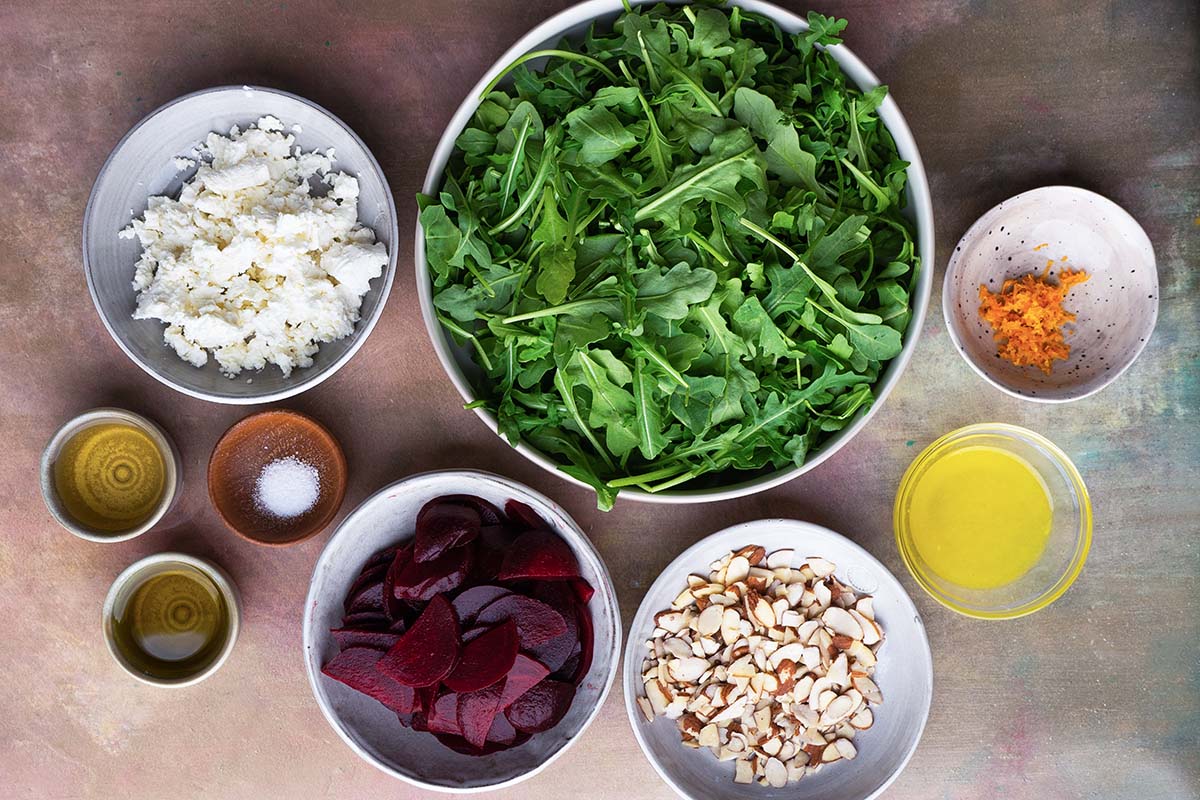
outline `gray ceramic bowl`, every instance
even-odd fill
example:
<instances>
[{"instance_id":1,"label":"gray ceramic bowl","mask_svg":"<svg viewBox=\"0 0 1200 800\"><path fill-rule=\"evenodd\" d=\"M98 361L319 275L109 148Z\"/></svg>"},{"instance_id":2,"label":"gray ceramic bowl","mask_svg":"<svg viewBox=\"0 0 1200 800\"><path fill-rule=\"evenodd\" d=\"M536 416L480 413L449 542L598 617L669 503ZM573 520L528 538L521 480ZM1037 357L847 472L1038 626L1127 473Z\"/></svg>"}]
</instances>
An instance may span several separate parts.
<instances>
[{"instance_id":1,"label":"gray ceramic bowl","mask_svg":"<svg viewBox=\"0 0 1200 800\"><path fill-rule=\"evenodd\" d=\"M383 488L365 501L342 522L317 561L305 606L303 626L304 659L313 693L324 715L336 732L360 757L385 772L421 788L454 793L473 793L513 785L542 771L581 736L599 712L615 678L621 639L621 620L614 589L606 567L584 533L559 505L525 486L496 475L474 471L438 471L411 476ZM338 652L329 630L341 624L344 597L370 555L411 537L417 512L427 502L441 495L473 494L500 506L510 497L528 504L566 541L579 561L582 573L596 591L589 604L594 630L593 661L565 718L557 726L535 735L523 745L484 757L465 756L442 745L432 735L402 727L394 714L379 703L321 674L321 667Z\"/></svg>"},{"instance_id":2,"label":"gray ceramic bowl","mask_svg":"<svg viewBox=\"0 0 1200 800\"><path fill-rule=\"evenodd\" d=\"M96 309L113 339L139 367L169 386L194 397L222 403L247 404L271 402L303 392L332 375L359 349L379 318L395 275L398 235L397 218L391 190L378 163L359 137L344 123L322 107L295 95L264 87L230 86L210 89L183 96L157 109L136 125L117 145L98 175L84 215L83 252L85 273ZM268 113L282 120L286 131L298 123L297 144L304 150L335 148L334 168L356 176L360 182L359 218L389 250L389 265L363 298L360 320L351 336L321 345L311 367L295 370L287 377L275 366L230 379L223 376L212 358L204 368L193 367L163 343L163 322L132 319L136 296L131 284L141 247L137 240L119 239L117 233L145 211L150 195L175 196L195 169L179 170L172 161L177 157L193 157L192 149L211 132L226 134L233 125L246 127Z\"/></svg>"},{"instance_id":3,"label":"gray ceramic bowl","mask_svg":"<svg viewBox=\"0 0 1200 800\"><path fill-rule=\"evenodd\" d=\"M762 519L730 527L701 540L676 558L659 576L647 592L631 626L624 655L623 684L627 713L638 743L660 776L681 796L693 800L826 800L867 800L878 797L900 773L916 749L928 717L932 696L933 674L931 652L920 615L898 580L866 550L835 532L808 522L782 519ZM733 783L734 762L719 762L709 751L684 748L675 722L662 716L648 723L635 702L644 694L641 677L646 641L653 636L655 613L670 607L691 573L706 574L711 562L752 543L771 551L794 549L797 563L807 556L822 556L837 565L836 576L860 593L873 595L876 617L885 635L875 675L884 702L875 710L875 725L856 736L857 758L826 765L822 770L780 789Z\"/></svg>"},{"instance_id":4,"label":"gray ceramic bowl","mask_svg":"<svg viewBox=\"0 0 1200 800\"><path fill-rule=\"evenodd\" d=\"M895 141L901 158L908 162L907 214L914 222L917 253L923 262L912 295L912 314L901 353L890 361L874 386L875 402L865 411L856 414L849 426L831 436L803 465L756 476L732 471L720 477L728 483L707 488L649 493L633 488L621 489L620 497L655 503L692 503L724 500L760 492L790 480L818 466L853 438L881 407L912 356L929 304L934 268L934 226L930 190L917 145L895 99L890 94L879 107L879 115ZM477 108L483 89L516 59L530 51L556 46L563 38L581 38L591 25L609 26L623 9L622 0L585 0L547 19L520 39L489 68L452 117L434 153L422 190L425 194L436 194L457 140ZM415 236L415 259L418 295L424 320L439 360L464 400L470 403L478 398L472 382L481 377L470 348L459 346L438 321L433 304L432 287L426 259L423 229L418 221ZM881 83L871 70L843 44L828 49L851 82L865 91ZM803 17L763 0L736 0L735 5L770 18L788 33L809 28ZM543 468L581 487L588 488L584 483L560 470L558 460L522 442L515 450ZM487 410L476 407L475 412L492 430L498 432L497 419ZM632 0L633 5L652 3L658 0Z\"/></svg>"}]
</instances>

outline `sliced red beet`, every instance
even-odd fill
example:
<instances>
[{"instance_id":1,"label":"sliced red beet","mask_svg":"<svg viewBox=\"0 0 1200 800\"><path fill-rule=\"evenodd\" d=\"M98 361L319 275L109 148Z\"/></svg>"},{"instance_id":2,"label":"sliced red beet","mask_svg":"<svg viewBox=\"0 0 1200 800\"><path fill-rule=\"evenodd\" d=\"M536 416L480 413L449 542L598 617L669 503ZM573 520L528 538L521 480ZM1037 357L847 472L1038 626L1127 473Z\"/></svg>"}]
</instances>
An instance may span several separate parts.
<instances>
[{"instance_id":1,"label":"sliced red beet","mask_svg":"<svg viewBox=\"0 0 1200 800\"><path fill-rule=\"evenodd\" d=\"M518 653L512 668L509 672L504 685L500 703L501 708L505 708L530 689L546 678L550 672L544 665L523 653Z\"/></svg>"},{"instance_id":2,"label":"sliced red beet","mask_svg":"<svg viewBox=\"0 0 1200 800\"><path fill-rule=\"evenodd\" d=\"M354 647L368 647L385 651L391 648L400 638L400 634L388 631L377 631L352 628L340 628L338 629L331 629L331 633L338 645L339 649L343 650Z\"/></svg>"},{"instance_id":3,"label":"sliced red beet","mask_svg":"<svg viewBox=\"0 0 1200 800\"><path fill-rule=\"evenodd\" d=\"M572 681L576 686L582 681L589 671L592 663L594 652L594 633L592 619L589 611L585 608L580 608L577 617L581 650L578 664Z\"/></svg>"},{"instance_id":4,"label":"sliced red beet","mask_svg":"<svg viewBox=\"0 0 1200 800\"><path fill-rule=\"evenodd\" d=\"M546 731L558 723L565 715L569 709L575 693L575 687L571 684L547 679L542 681L515 700L505 711L505 715L515 729L531 733Z\"/></svg>"},{"instance_id":5,"label":"sliced red beet","mask_svg":"<svg viewBox=\"0 0 1200 800\"><path fill-rule=\"evenodd\" d=\"M433 560L449 549L462 546L472 541L480 534L481 522L478 512L470 506L447 502L440 497L427 503L418 514L415 525L414 549L413 553L416 561L425 562Z\"/></svg>"},{"instance_id":6,"label":"sliced red beet","mask_svg":"<svg viewBox=\"0 0 1200 800\"><path fill-rule=\"evenodd\" d=\"M483 526L478 538L474 541L475 555L471 578L472 583L487 584L495 581L505 554L515 538L511 530L505 525Z\"/></svg>"},{"instance_id":7,"label":"sliced red beet","mask_svg":"<svg viewBox=\"0 0 1200 800\"><path fill-rule=\"evenodd\" d=\"M518 527L524 530L539 529L546 529L550 527L531 507L520 501L513 499L508 499L505 505L505 511L511 522Z\"/></svg>"},{"instance_id":8,"label":"sliced red beet","mask_svg":"<svg viewBox=\"0 0 1200 800\"><path fill-rule=\"evenodd\" d=\"M548 530L531 530L519 536L507 550L498 575L500 581L537 580L566 580L580 577L577 559L567 543L556 534Z\"/></svg>"},{"instance_id":9,"label":"sliced red beet","mask_svg":"<svg viewBox=\"0 0 1200 800\"><path fill-rule=\"evenodd\" d=\"M482 749L486 743L488 733L496 716L500 712L499 703L501 696L502 684L495 683L482 689L458 694L457 719L460 735L475 747Z\"/></svg>"},{"instance_id":10,"label":"sliced red beet","mask_svg":"<svg viewBox=\"0 0 1200 800\"><path fill-rule=\"evenodd\" d=\"M595 590L584 578L580 577L574 579L570 582L579 600L581 605L586 607L595 593Z\"/></svg>"},{"instance_id":11,"label":"sliced red beet","mask_svg":"<svg viewBox=\"0 0 1200 800\"><path fill-rule=\"evenodd\" d=\"M517 656L519 643L516 625L511 618L475 638L463 648L457 666L443 681L448 688L459 693L477 692L502 680L512 667ZM465 738L474 743L473 737L464 733Z\"/></svg>"},{"instance_id":12,"label":"sliced red beet","mask_svg":"<svg viewBox=\"0 0 1200 800\"><path fill-rule=\"evenodd\" d=\"M582 645L577 641L571 653L571 654L561 667L550 676L554 679L572 683L574 685L578 686L580 681L576 679L579 674L579 669L582 659Z\"/></svg>"},{"instance_id":13,"label":"sliced red beet","mask_svg":"<svg viewBox=\"0 0 1200 800\"><path fill-rule=\"evenodd\" d=\"M384 614L376 611L366 611L345 615L342 620L342 628L354 628L362 630L387 630L392 621Z\"/></svg>"},{"instance_id":14,"label":"sliced red beet","mask_svg":"<svg viewBox=\"0 0 1200 800\"><path fill-rule=\"evenodd\" d=\"M462 635L462 645L464 646L478 638L489 631L493 629L494 626L479 626L466 631Z\"/></svg>"},{"instance_id":15,"label":"sliced red beet","mask_svg":"<svg viewBox=\"0 0 1200 800\"><path fill-rule=\"evenodd\" d=\"M432 686L446 677L454 668L457 662L460 648L459 627L453 608L443 595L437 595L430 602L415 623L401 637L378 664L378 669L403 684L414 687Z\"/></svg>"},{"instance_id":16,"label":"sliced red beet","mask_svg":"<svg viewBox=\"0 0 1200 800\"><path fill-rule=\"evenodd\" d=\"M389 547L374 554L366 563L363 570L364 573L379 566L387 566L393 561L398 548L396 547Z\"/></svg>"},{"instance_id":17,"label":"sliced red beet","mask_svg":"<svg viewBox=\"0 0 1200 800\"><path fill-rule=\"evenodd\" d=\"M366 569L355 579L345 597L344 606L347 613L352 613L351 608L356 597L360 595L363 590L375 584L381 583L386 575L388 566L384 564Z\"/></svg>"},{"instance_id":18,"label":"sliced red beet","mask_svg":"<svg viewBox=\"0 0 1200 800\"><path fill-rule=\"evenodd\" d=\"M528 653L541 663L552 673L559 671L579 645L579 636L576 618L576 596L566 583L556 582L539 584L535 590L537 598L553 608L561 615L566 625L564 632L530 649Z\"/></svg>"},{"instance_id":19,"label":"sliced red beet","mask_svg":"<svg viewBox=\"0 0 1200 800\"><path fill-rule=\"evenodd\" d=\"M567 626L561 614L541 601L523 595L509 594L496 600L484 608L476 618L477 625L494 625L511 618L516 624L521 649L530 650L564 632Z\"/></svg>"},{"instance_id":20,"label":"sliced red beet","mask_svg":"<svg viewBox=\"0 0 1200 800\"><path fill-rule=\"evenodd\" d=\"M351 598L348 613L353 614L367 612L385 613L382 577L380 581L364 586Z\"/></svg>"},{"instance_id":21,"label":"sliced red beet","mask_svg":"<svg viewBox=\"0 0 1200 800\"><path fill-rule=\"evenodd\" d=\"M457 596L452 602L461 626L467 627L484 607L499 598L512 593L509 589L497 586L485 584L471 587Z\"/></svg>"},{"instance_id":22,"label":"sliced red beet","mask_svg":"<svg viewBox=\"0 0 1200 800\"><path fill-rule=\"evenodd\" d=\"M440 496L439 501L447 503L453 503L468 506L477 512L484 526L501 524L505 521L503 513L493 504L477 496L462 494Z\"/></svg>"},{"instance_id":23,"label":"sliced red beet","mask_svg":"<svg viewBox=\"0 0 1200 800\"><path fill-rule=\"evenodd\" d=\"M373 698L395 712L407 714L414 712L415 702L414 690L379 672L377 666L385 654L381 650L365 647L351 647L342 651L322 668L322 673L329 677Z\"/></svg>"},{"instance_id":24,"label":"sliced red beet","mask_svg":"<svg viewBox=\"0 0 1200 800\"><path fill-rule=\"evenodd\" d=\"M458 713L459 695L453 692L446 692L439 695L431 705L425 716L425 723L429 731L436 733L461 735L461 729L458 722Z\"/></svg>"},{"instance_id":25,"label":"sliced red beet","mask_svg":"<svg viewBox=\"0 0 1200 800\"><path fill-rule=\"evenodd\" d=\"M427 562L419 562L414 559L410 560L394 578L393 595L396 599L412 601L426 601L441 593L450 592L458 588L462 584L470 569L472 560L472 551L470 547L459 547L448 551L439 557Z\"/></svg>"},{"instance_id":26,"label":"sliced red beet","mask_svg":"<svg viewBox=\"0 0 1200 800\"><path fill-rule=\"evenodd\" d=\"M386 614L393 620L398 620L404 617L407 609L397 596L395 590L395 583L398 576L411 559L412 544L395 549L392 560L388 566L383 582L383 594Z\"/></svg>"},{"instance_id":27,"label":"sliced red beet","mask_svg":"<svg viewBox=\"0 0 1200 800\"><path fill-rule=\"evenodd\" d=\"M487 742L507 747L513 745L520 734L511 724L507 719L503 713L496 713L491 726L486 737ZM503 710L498 708L498 712Z\"/></svg>"}]
</instances>

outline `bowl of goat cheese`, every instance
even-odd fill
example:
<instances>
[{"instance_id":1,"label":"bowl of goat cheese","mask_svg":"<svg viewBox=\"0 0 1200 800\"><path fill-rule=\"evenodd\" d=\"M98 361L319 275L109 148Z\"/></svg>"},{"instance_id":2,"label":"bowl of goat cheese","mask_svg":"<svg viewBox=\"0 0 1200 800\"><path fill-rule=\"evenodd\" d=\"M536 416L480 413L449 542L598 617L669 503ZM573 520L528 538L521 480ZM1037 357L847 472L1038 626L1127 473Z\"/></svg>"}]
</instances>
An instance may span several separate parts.
<instances>
[{"instance_id":1,"label":"bowl of goat cheese","mask_svg":"<svg viewBox=\"0 0 1200 800\"><path fill-rule=\"evenodd\" d=\"M314 103L290 93L262 87L230 86L201 91L178 98L154 111L125 135L99 172L84 215L83 254L88 286L102 322L122 350L142 369L179 392L210 401L235 404L268 403L303 392L335 373L362 346L381 314L395 274L398 231L395 204L383 171L365 144L344 122Z\"/></svg>"}]
</instances>

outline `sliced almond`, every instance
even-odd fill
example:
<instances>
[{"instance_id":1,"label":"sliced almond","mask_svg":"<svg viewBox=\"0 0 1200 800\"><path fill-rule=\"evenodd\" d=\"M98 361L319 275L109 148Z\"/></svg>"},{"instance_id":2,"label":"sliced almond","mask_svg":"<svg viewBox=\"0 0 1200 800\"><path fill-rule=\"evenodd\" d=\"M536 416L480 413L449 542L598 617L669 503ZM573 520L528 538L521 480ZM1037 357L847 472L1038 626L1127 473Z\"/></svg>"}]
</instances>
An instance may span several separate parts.
<instances>
[{"instance_id":1,"label":"sliced almond","mask_svg":"<svg viewBox=\"0 0 1200 800\"><path fill-rule=\"evenodd\" d=\"M740 718L744 712L747 705L747 698L741 697L733 701L709 721L712 723L718 724L725 723Z\"/></svg>"},{"instance_id":2,"label":"sliced almond","mask_svg":"<svg viewBox=\"0 0 1200 800\"><path fill-rule=\"evenodd\" d=\"M694 682L709 669L710 665L706 659L691 656L683 658L678 658L668 662L668 667L671 677L678 682Z\"/></svg>"},{"instance_id":3,"label":"sliced almond","mask_svg":"<svg viewBox=\"0 0 1200 800\"><path fill-rule=\"evenodd\" d=\"M735 771L734 782L740 784L749 784L753 782L754 776L754 769L750 761L741 759L735 762Z\"/></svg>"},{"instance_id":4,"label":"sliced almond","mask_svg":"<svg viewBox=\"0 0 1200 800\"><path fill-rule=\"evenodd\" d=\"M776 622L775 613L770 603L756 591L751 591L745 596L746 609L749 616L764 628L773 628Z\"/></svg>"},{"instance_id":5,"label":"sliced almond","mask_svg":"<svg viewBox=\"0 0 1200 800\"><path fill-rule=\"evenodd\" d=\"M868 707L864 706L849 719L849 724L854 728L861 730L865 730L869 728L873 725L873 711Z\"/></svg>"},{"instance_id":6,"label":"sliced almond","mask_svg":"<svg viewBox=\"0 0 1200 800\"><path fill-rule=\"evenodd\" d=\"M689 588L682 591L675 599L672 603L672 608L679 610L684 608L693 603L694 599L692 594L692 590Z\"/></svg>"},{"instance_id":7,"label":"sliced almond","mask_svg":"<svg viewBox=\"0 0 1200 800\"><path fill-rule=\"evenodd\" d=\"M780 664L785 660L789 660L795 662L800 662L805 648L798 643L794 643L781 646L772 653L768 660L774 670L778 670Z\"/></svg>"},{"instance_id":8,"label":"sliced almond","mask_svg":"<svg viewBox=\"0 0 1200 800\"><path fill-rule=\"evenodd\" d=\"M655 715L653 707L647 697L637 696L637 702L638 706L647 722L653 722Z\"/></svg>"},{"instance_id":9,"label":"sliced almond","mask_svg":"<svg viewBox=\"0 0 1200 800\"><path fill-rule=\"evenodd\" d=\"M806 559L806 565L813 573L816 578L823 579L833 574L836 569L835 565L831 562L823 558L817 557L810 557Z\"/></svg>"},{"instance_id":10,"label":"sliced almond","mask_svg":"<svg viewBox=\"0 0 1200 800\"><path fill-rule=\"evenodd\" d=\"M802 599L807 591L807 585L803 582L789 584L786 591L786 597L790 607L795 608L801 605Z\"/></svg>"},{"instance_id":11,"label":"sliced almond","mask_svg":"<svg viewBox=\"0 0 1200 800\"><path fill-rule=\"evenodd\" d=\"M827 676L833 683L840 687L844 688L848 685L849 679L848 659L845 653L842 653L834 660L829 669Z\"/></svg>"},{"instance_id":12,"label":"sliced almond","mask_svg":"<svg viewBox=\"0 0 1200 800\"><path fill-rule=\"evenodd\" d=\"M846 610L836 606L831 606L825 610L821 617L822 623L834 633L844 635L854 639L863 640L863 628L855 618Z\"/></svg>"},{"instance_id":13,"label":"sliced almond","mask_svg":"<svg viewBox=\"0 0 1200 800\"><path fill-rule=\"evenodd\" d=\"M686 626L687 622L684 615L681 611L666 611L658 613L655 617L655 624L659 627L671 633L678 633Z\"/></svg>"},{"instance_id":14,"label":"sliced almond","mask_svg":"<svg viewBox=\"0 0 1200 800\"><path fill-rule=\"evenodd\" d=\"M860 641L854 641L845 652L849 656L854 660L856 664L866 667L874 667L877 662L876 656L872 650Z\"/></svg>"},{"instance_id":15,"label":"sliced almond","mask_svg":"<svg viewBox=\"0 0 1200 800\"><path fill-rule=\"evenodd\" d=\"M869 646L877 643L882 640L882 634L878 626L873 620L869 619L856 610L852 608L848 613L853 617L863 630L863 635L861 638L864 644Z\"/></svg>"},{"instance_id":16,"label":"sliced almond","mask_svg":"<svg viewBox=\"0 0 1200 800\"><path fill-rule=\"evenodd\" d=\"M855 704L853 700L845 695L840 695L830 702L828 706L822 711L818 724L823 728L831 727L836 725L849 716L852 712Z\"/></svg>"},{"instance_id":17,"label":"sliced almond","mask_svg":"<svg viewBox=\"0 0 1200 800\"><path fill-rule=\"evenodd\" d=\"M826 677L819 677L814 681L807 700L809 706L816 710L820 711L819 700L822 694L830 690L834 684Z\"/></svg>"},{"instance_id":18,"label":"sliced almond","mask_svg":"<svg viewBox=\"0 0 1200 800\"><path fill-rule=\"evenodd\" d=\"M665 687L660 681L656 679L646 684L647 699L651 705L655 715L664 715L667 707L670 703L671 699Z\"/></svg>"},{"instance_id":19,"label":"sliced almond","mask_svg":"<svg viewBox=\"0 0 1200 800\"><path fill-rule=\"evenodd\" d=\"M788 779L787 770L783 762L776 758L771 758L766 761L764 772L767 783L772 787L777 788L782 788L786 786Z\"/></svg>"},{"instance_id":20,"label":"sliced almond","mask_svg":"<svg viewBox=\"0 0 1200 800\"><path fill-rule=\"evenodd\" d=\"M875 620L875 615L873 605L873 597L868 596L864 597L860 597L855 604L854 608L863 616L873 621Z\"/></svg>"},{"instance_id":21,"label":"sliced almond","mask_svg":"<svg viewBox=\"0 0 1200 800\"><path fill-rule=\"evenodd\" d=\"M807 645L811 643L811 637L821 628L821 623L817 620L809 620L800 625L797 631L797 635L800 642Z\"/></svg>"},{"instance_id":22,"label":"sliced almond","mask_svg":"<svg viewBox=\"0 0 1200 800\"><path fill-rule=\"evenodd\" d=\"M821 759L822 763L831 763L841 759L843 757L835 741L834 743L827 744L822 752Z\"/></svg>"},{"instance_id":23,"label":"sliced almond","mask_svg":"<svg viewBox=\"0 0 1200 800\"><path fill-rule=\"evenodd\" d=\"M725 570L725 583L728 585L744 581L749 574L750 564L746 557L739 555L732 558Z\"/></svg>"},{"instance_id":24,"label":"sliced almond","mask_svg":"<svg viewBox=\"0 0 1200 800\"><path fill-rule=\"evenodd\" d=\"M767 557L766 561L768 568L774 569L782 567L790 567L794 559L794 551L790 549L782 549L771 552Z\"/></svg>"},{"instance_id":25,"label":"sliced almond","mask_svg":"<svg viewBox=\"0 0 1200 800\"><path fill-rule=\"evenodd\" d=\"M855 758L857 754L857 750L853 743L848 739L842 738L838 738L834 743L838 750L842 758L849 759Z\"/></svg>"},{"instance_id":26,"label":"sliced almond","mask_svg":"<svg viewBox=\"0 0 1200 800\"><path fill-rule=\"evenodd\" d=\"M765 548L757 545L747 545L736 552L735 556L745 557L751 566L756 566L765 559L766 555Z\"/></svg>"},{"instance_id":27,"label":"sliced almond","mask_svg":"<svg viewBox=\"0 0 1200 800\"><path fill-rule=\"evenodd\" d=\"M711 636L720 630L724 610L721 606L711 605L701 612L696 622L696 631L703 636Z\"/></svg>"},{"instance_id":28,"label":"sliced almond","mask_svg":"<svg viewBox=\"0 0 1200 800\"><path fill-rule=\"evenodd\" d=\"M698 731L697 740L700 745L704 747L720 747L720 742L719 729L717 725L711 723L704 726Z\"/></svg>"},{"instance_id":29,"label":"sliced almond","mask_svg":"<svg viewBox=\"0 0 1200 800\"><path fill-rule=\"evenodd\" d=\"M855 689L859 691L868 702L881 705L883 701L882 695L878 687L872 679L864 674L856 672L851 674L851 683Z\"/></svg>"}]
</instances>

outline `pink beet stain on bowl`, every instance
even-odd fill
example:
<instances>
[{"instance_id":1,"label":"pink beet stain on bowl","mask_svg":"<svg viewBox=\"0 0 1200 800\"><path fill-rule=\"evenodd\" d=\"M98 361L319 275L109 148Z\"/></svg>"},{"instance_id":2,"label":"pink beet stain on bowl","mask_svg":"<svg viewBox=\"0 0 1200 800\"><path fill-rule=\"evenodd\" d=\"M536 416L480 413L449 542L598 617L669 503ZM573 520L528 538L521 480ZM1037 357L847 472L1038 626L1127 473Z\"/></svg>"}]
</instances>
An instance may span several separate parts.
<instances>
[{"instance_id":1,"label":"pink beet stain on bowl","mask_svg":"<svg viewBox=\"0 0 1200 800\"><path fill-rule=\"evenodd\" d=\"M219 440L211 456L208 468L208 484L210 500L225 524L236 534L257 544L280 546L293 544L311 537L323 530L335 517L344 497L347 479L346 461L339 443L323 425L304 414L287 410L271 410L249 416L234 424ZM259 477L267 465L284 459L294 459L315 469L318 477L318 495L308 509L294 516L280 517L267 511L256 496Z\"/></svg>"}]
</instances>

